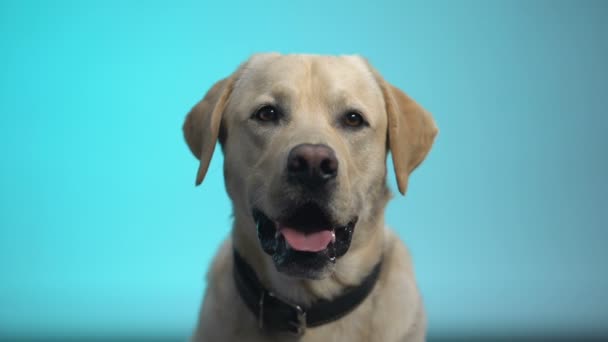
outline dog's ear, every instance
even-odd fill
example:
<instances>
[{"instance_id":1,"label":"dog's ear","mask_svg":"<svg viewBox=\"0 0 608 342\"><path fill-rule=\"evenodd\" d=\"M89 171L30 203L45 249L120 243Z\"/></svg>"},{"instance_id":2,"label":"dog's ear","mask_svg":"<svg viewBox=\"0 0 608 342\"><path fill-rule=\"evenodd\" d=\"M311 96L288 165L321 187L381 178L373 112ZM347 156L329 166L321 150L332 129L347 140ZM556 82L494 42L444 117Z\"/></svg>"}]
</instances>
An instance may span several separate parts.
<instances>
[{"instance_id":1,"label":"dog's ear","mask_svg":"<svg viewBox=\"0 0 608 342\"><path fill-rule=\"evenodd\" d=\"M234 83L234 77L229 77L216 82L214 85L206 94L202 100L195 105L187 115L183 127L185 139L191 151L200 161L198 172L196 178L196 185L200 185L205 177L220 131L220 127L222 116L231 93Z\"/></svg>"},{"instance_id":2,"label":"dog's ear","mask_svg":"<svg viewBox=\"0 0 608 342\"><path fill-rule=\"evenodd\" d=\"M387 82L376 74L379 78L379 82L385 101L388 118L388 139L399 190L403 196L405 195L407 188L409 176L413 171L424 159L430 150L438 131L438 129L430 113L425 110L405 93Z\"/></svg>"}]
</instances>

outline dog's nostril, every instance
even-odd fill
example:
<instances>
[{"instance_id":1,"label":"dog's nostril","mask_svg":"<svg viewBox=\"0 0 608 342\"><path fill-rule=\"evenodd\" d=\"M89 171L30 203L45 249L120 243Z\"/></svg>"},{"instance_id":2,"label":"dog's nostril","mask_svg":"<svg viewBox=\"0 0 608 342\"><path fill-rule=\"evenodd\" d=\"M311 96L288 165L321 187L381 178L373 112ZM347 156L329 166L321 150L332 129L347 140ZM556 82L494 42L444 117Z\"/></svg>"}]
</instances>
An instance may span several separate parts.
<instances>
[{"instance_id":1,"label":"dog's nostril","mask_svg":"<svg viewBox=\"0 0 608 342\"><path fill-rule=\"evenodd\" d=\"M326 158L324 159L323 159L320 165L320 175L326 178L335 176L337 172L337 160L334 158Z\"/></svg>"},{"instance_id":2,"label":"dog's nostril","mask_svg":"<svg viewBox=\"0 0 608 342\"><path fill-rule=\"evenodd\" d=\"M293 158L289 158L288 163L288 171L291 173L305 172L308 171L308 164L306 160L306 159L301 156L294 156Z\"/></svg>"}]
</instances>

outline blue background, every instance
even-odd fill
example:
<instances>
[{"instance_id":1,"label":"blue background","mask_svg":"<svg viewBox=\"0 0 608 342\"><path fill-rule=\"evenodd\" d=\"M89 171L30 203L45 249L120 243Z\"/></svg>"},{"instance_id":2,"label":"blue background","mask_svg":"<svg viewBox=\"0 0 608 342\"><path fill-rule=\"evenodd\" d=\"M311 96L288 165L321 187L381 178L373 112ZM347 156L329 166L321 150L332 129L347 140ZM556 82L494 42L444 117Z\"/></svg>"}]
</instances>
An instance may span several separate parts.
<instances>
[{"instance_id":1,"label":"blue background","mask_svg":"<svg viewBox=\"0 0 608 342\"><path fill-rule=\"evenodd\" d=\"M215 81L227 75L253 52L268 51L364 55L392 82L408 92L434 114L441 131L431 155L412 177L407 198L396 196L388 207L387 221L410 246L429 316L431 336L522 336L608 333L608 181L608 116L606 112L608 65L608 1L508 1L340 2L334 1L244 2L2 1L0 12L0 337L91 336L103 337L158 336L185 338L192 330L205 286L203 275L219 243L229 232L231 210L223 185L221 152L215 155L204 185L193 187L197 163L182 140L181 125L186 113ZM389 185L397 192L393 175Z\"/></svg>"}]
</instances>

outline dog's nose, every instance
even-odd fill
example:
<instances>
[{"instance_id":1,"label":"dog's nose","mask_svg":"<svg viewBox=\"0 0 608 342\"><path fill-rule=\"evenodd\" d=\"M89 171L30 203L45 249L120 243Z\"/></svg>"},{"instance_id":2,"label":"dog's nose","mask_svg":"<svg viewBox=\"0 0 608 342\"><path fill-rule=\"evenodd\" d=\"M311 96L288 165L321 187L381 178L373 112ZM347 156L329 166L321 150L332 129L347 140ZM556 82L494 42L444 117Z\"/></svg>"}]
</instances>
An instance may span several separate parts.
<instances>
[{"instance_id":1,"label":"dog's nose","mask_svg":"<svg viewBox=\"0 0 608 342\"><path fill-rule=\"evenodd\" d=\"M287 161L287 170L289 181L296 182L311 187L315 187L323 185L336 177L338 169L338 161L332 148L322 144L301 144L294 147L289 153Z\"/></svg>"}]
</instances>

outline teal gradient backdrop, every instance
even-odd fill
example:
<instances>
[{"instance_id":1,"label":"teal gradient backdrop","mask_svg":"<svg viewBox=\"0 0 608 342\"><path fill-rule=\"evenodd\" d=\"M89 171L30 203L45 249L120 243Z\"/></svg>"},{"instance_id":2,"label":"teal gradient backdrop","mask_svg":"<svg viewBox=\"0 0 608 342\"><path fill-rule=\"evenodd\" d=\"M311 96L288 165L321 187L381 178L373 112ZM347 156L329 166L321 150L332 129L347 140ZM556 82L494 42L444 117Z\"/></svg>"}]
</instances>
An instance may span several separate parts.
<instances>
[{"instance_id":1,"label":"teal gradient backdrop","mask_svg":"<svg viewBox=\"0 0 608 342\"><path fill-rule=\"evenodd\" d=\"M381 1L364 3L329 1L257 2L3 1L0 9L0 336L189 336L205 288L204 273L219 243L229 233L231 208L224 191L221 153L216 153L203 186L193 187L197 164L182 139L181 124L186 113L215 81L229 74L253 52L266 51L364 55L389 79L433 112L441 131L430 157L413 175L407 197L396 196L388 207L387 220L412 249L419 283L427 306L431 336L520 335L608 333L608 181L608 117L606 110L608 67L608 1ZM389 185L397 193L393 176Z\"/></svg>"}]
</instances>

